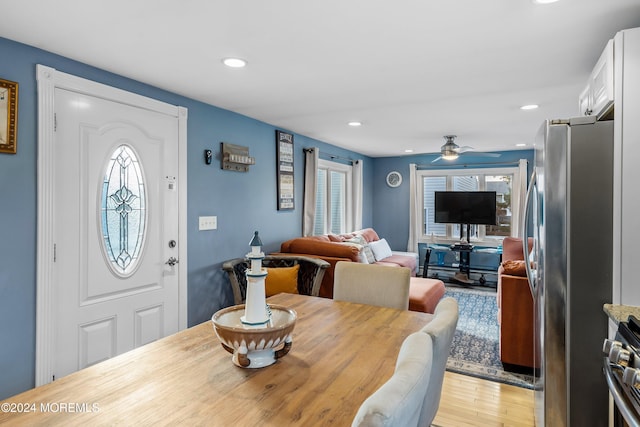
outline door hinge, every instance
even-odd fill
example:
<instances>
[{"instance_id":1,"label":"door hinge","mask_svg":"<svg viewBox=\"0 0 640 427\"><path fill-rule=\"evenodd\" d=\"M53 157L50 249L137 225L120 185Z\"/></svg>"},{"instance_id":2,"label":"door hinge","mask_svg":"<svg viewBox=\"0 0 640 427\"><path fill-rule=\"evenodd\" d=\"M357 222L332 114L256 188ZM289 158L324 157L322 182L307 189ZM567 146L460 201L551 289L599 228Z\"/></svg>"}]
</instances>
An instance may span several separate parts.
<instances>
[{"instance_id":1,"label":"door hinge","mask_svg":"<svg viewBox=\"0 0 640 427\"><path fill-rule=\"evenodd\" d=\"M57 130L57 113L54 113L54 132L58 131Z\"/></svg>"},{"instance_id":2,"label":"door hinge","mask_svg":"<svg viewBox=\"0 0 640 427\"><path fill-rule=\"evenodd\" d=\"M53 253L53 262L56 262L57 256L57 246L58 245L54 244Z\"/></svg>"},{"instance_id":3,"label":"door hinge","mask_svg":"<svg viewBox=\"0 0 640 427\"><path fill-rule=\"evenodd\" d=\"M55 375L52 375L52 382L55 381L56 377L55 379Z\"/></svg>"}]
</instances>

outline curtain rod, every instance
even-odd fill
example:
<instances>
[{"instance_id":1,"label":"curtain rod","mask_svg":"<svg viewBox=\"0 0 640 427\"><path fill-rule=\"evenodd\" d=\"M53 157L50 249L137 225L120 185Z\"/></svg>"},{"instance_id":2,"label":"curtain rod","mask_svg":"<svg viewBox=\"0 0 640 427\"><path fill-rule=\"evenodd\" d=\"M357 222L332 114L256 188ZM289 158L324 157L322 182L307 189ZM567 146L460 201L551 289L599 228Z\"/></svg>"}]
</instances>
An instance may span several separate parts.
<instances>
[{"instance_id":1,"label":"curtain rod","mask_svg":"<svg viewBox=\"0 0 640 427\"><path fill-rule=\"evenodd\" d=\"M462 164L435 164L431 163L427 164L417 164L416 167L418 169L429 169L452 168L462 168L475 167L489 165L495 166L498 165L502 166L515 165L519 165L519 161L512 161L510 162L488 162L484 163Z\"/></svg>"},{"instance_id":2,"label":"curtain rod","mask_svg":"<svg viewBox=\"0 0 640 427\"><path fill-rule=\"evenodd\" d=\"M319 150L319 155L323 156L332 160L336 159L341 160L352 163L357 163L360 161L349 158L340 156L327 153L325 153ZM313 148L304 148L303 151L306 152L311 152L315 149Z\"/></svg>"}]
</instances>

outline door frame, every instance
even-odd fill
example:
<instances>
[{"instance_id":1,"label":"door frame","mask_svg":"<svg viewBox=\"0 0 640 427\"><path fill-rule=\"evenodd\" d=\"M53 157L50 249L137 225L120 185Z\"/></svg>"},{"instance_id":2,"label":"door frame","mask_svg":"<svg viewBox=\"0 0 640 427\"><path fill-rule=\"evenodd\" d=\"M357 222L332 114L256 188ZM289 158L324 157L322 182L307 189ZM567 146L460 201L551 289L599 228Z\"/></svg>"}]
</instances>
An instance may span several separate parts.
<instances>
[{"instance_id":1,"label":"door frame","mask_svg":"<svg viewBox=\"0 0 640 427\"><path fill-rule=\"evenodd\" d=\"M36 72L38 95L38 167L37 252L36 354L35 363L35 386L46 384L53 380L54 370L56 317L54 304L56 286L54 273L55 253L55 237L53 228L49 225L54 223L55 185L54 181L55 173L54 153L55 131L55 89L60 88L172 116L178 118L178 165L179 211L178 215L179 239L179 285L178 300L179 331L187 328L187 147L187 108L168 104L157 100L58 71L48 66L37 64Z\"/></svg>"}]
</instances>

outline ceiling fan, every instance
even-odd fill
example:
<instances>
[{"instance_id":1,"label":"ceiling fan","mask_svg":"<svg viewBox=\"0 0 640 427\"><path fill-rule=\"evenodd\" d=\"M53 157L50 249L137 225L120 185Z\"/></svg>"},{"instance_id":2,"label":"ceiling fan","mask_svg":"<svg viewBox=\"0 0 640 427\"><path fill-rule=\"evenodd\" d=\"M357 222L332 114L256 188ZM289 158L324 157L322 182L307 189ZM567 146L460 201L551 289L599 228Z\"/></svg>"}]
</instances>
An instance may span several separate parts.
<instances>
[{"instance_id":1,"label":"ceiling fan","mask_svg":"<svg viewBox=\"0 0 640 427\"><path fill-rule=\"evenodd\" d=\"M441 155L432 161L432 164L442 159L448 160L452 160L457 159L459 155L463 154L467 152L474 151L474 147L466 146L459 147L454 141L457 135L445 135L444 137L446 142L441 148ZM500 154L496 153L482 153L478 152L473 154L477 156L496 157L500 157Z\"/></svg>"}]
</instances>

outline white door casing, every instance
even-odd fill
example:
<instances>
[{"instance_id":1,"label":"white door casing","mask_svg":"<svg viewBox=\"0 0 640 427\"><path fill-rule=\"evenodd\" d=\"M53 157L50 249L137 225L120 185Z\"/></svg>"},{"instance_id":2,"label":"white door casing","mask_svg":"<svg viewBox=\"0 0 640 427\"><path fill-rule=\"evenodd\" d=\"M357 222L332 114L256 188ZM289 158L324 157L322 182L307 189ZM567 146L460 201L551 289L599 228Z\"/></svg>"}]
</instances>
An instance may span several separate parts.
<instances>
[{"instance_id":1,"label":"white door casing","mask_svg":"<svg viewBox=\"0 0 640 427\"><path fill-rule=\"evenodd\" d=\"M186 259L186 109L92 82L38 65L39 106L38 215L38 276L36 350L36 386L50 382L54 374L58 377L187 327ZM146 231L138 255L124 262L125 270L109 267L109 253L101 237L106 229L101 220L103 201L102 185L110 155L126 146L125 152L140 159L139 173L145 180L146 205L142 213ZM172 256L180 261L172 267L164 262ZM175 248L169 247L169 240L176 240ZM165 139L178 143L165 144Z\"/></svg>"}]
</instances>

